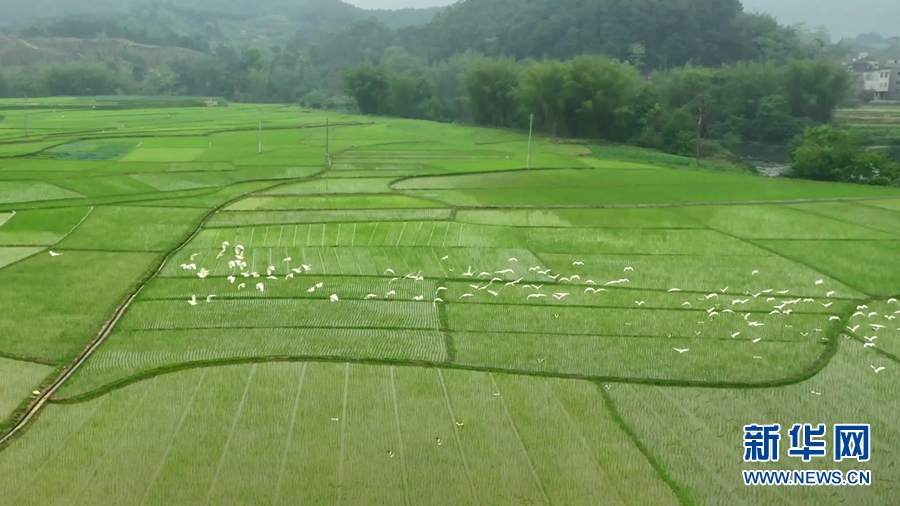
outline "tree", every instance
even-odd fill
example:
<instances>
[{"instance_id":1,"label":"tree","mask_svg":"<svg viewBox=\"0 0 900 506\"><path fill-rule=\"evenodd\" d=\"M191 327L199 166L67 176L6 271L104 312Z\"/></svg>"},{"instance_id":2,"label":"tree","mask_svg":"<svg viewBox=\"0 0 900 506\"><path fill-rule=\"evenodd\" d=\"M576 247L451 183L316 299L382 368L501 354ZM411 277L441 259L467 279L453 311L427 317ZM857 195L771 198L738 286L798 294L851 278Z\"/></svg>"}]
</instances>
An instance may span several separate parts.
<instances>
[{"instance_id":1,"label":"tree","mask_svg":"<svg viewBox=\"0 0 900 506\"><path fill-rule=\"evenodd\" d=\"M790 168L786 175L792 177L816 180L874 184L898 184L898 166L882 155L865 149L860 139L850 132L838 129L828 125L823 125L813 128L809 128L795 138L790 150Z\"/></svg>"},{"instance_id":2,"label":"tree","mask_svg":"<svg viewBox=\"0 0 900 506\"><path fill-rule=\"evenodd\" d=\"M513 59L494 60L482 59L472 65L462 77L466 92L466 96L473 112L475 123L480 124L509 127L513 125L517 108L514 92L518 84L518 77L519 71Z\"/></svg>"},{"instance_id":3,"label":"tree","mask_svg":"<svg viewBox=\"0 0 900 506\"><path fill-rule=\"evenodd\" d=\"M344 75L345 89L346 93L355 99L360 111L364 114L380 114L385 110L390 91L389 75L384 67L375 67L370 62L349 71Z\"/></svg>"}]
</instances>

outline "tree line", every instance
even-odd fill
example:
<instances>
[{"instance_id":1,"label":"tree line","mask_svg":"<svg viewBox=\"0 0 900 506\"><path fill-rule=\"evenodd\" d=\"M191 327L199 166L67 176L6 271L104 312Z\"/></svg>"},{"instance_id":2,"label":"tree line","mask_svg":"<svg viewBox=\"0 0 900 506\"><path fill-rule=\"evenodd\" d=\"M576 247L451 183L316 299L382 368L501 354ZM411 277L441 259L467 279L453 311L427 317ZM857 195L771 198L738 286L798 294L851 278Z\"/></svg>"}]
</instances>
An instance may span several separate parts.
<instances>
[{"instance_id":1,"label":"tree line","mask_svg":"<svg viewBox=\"0 0 900 506\"><path fill-rule=\"evenodd\" d=\"M362 65L345 73L345 92L354 99L361 113L446 121L469 121L479 125L527 129L533 115L533 129L552 136L628 143L683 155L695 154L697 138L728 141L749 141L785 144L807 127L829 122L837 105L844 99L850 82L846 71L823 60L796 60L783 65L755 62L732 64L717 68L685 67L643 75L633 63L599 56L581 56L568 60L519 61L471 56L460 62L456 81L438 71L417 73L397 68L397 64Z\"/></svg>"}]
</instances>

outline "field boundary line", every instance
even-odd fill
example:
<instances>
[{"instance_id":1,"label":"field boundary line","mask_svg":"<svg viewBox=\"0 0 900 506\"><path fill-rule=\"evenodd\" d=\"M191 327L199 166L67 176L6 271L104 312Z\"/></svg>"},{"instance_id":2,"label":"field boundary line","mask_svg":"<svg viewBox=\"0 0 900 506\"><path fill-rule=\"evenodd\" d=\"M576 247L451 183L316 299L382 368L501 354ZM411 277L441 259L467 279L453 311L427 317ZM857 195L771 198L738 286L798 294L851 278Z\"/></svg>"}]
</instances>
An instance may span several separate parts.
<instances>
[{"instance_id":1,"label":"field boundary line","mask_svg":"<svg viewBox=\"0 0 900 506\"><path fill-rule=\"evenodd\" d=\"M192 361L150 369L141 373L116 380L93 390L64 398L55 398L49 401L54 404L74 404L89 401L111 392L160 375L174 373L192 369L258 363L300 362L317 363L341 363L363 365L426 367L441 370L455 370L477 372L493 372L513 375L642 385L722 389L756 389L782 387L799 383L807 380L818 374L830 361L837 352L837 338L824 337L824 351L798 373L787 377L756 382L740 381L707 381L614 376L604 376L575 373L563 373L548 371L523 370L498 367L491 367L423 360L379 358L354 358L342 356L314 356L310 355L239 357ZM843 326L844 318L836 324Z\"/></svg>"},{"instance_id":2,"label":"field boundary line","mask_svg":"<svg viewBox=\"0 0 900 506\"><path fill-rule=\"evenodd\" d=\"M597 384L597 387L603 400L608 413L619 428L629 439L634 447L641 453L656 473L659 478L669 487L675 496L683 506L693 506L697 504L690 495L687 489L670 477L660 462L651 454L649 450L641 441L637 435L622 417L616 408L615 403L611 396L607 393L601 385Z\"/></svg>"},{"instance_id":3,"label":"field boundary line","mask_svg":"<svg viewBox=\"0 0 900 506\"><path fill-rule=\"evenodd\" d=\"M235 431L242 415L246 399L254 376L258 368L258 364L254 364L250 370L245 387L235 413L233 417L227 438L224 445L213 476L208 489L206 496L205 504L209 504L220 474L221 470L224 465Z\"/></svg>"},{"instance_id":4,"label":"field boundary line","mask_svg":"<svg viewBox=\"0 0 900 506\"><path fill-rule=\"evenodd\" d=\"M39 357L33 357L0 351L0 358L15 361L31 363L48 366L58 366L59 362Z\"/></svg>"},{"instance_id":5,"label":"field boundary line","mask_svg":"<svg viewBox=\"0 0 900 506\"><path fill-rule=\"evenodd\" d=\"M404 501L407 506L411 505L409 494L408 475L406 464L405 453L401 426L399 401L397 393L395 378L395 370L394 366L389 366L389 371L391 390L392 401L398 440L398 447L400 460L402 481L404 496Z\"/></svg>"},{"instance_id":6,"label":"field boundary line","mask_svg":"<svg viewBox=\"0 0 900 506\"><path fill-rule=\"evenodd\" d=\"M597 458L596 451L588 441L581 427L577 424L576 419L571 413L568 408L556 392L553 387L548 378L543 378L544 383L554 401L559 405L569 425L581 444L584 450L590 457L591 461L595 466L598 475L603 476L605 482L615 493L615 498L622 504L627 504L621 497L621 490L616 486L618 482L610 477L606 470Z\"/></svg>"},{"instance_id":7,"label":"field boundary line","mask_svg":"<svg viewBox=\"0 0 900 506\"><path fill-rule=\"evenodd\" d=\"M489 372L488 374L494 387L500 394L500 402L507 420L519 444L520 448L523 452L531 474L541 494L548 505L553 504L549 497L538 473L535 467L531 456L525 443L524 442L506 403L500 387L495 377L493 372Z\"/></svg>"},{"instance_id":8,"label":"field boundary line","mask_svg":"<svg viewBox=\"0 0 900 506\"><path fill-rule=\"evenodd\" d=\"M1 222L0 220L0 228L4 225L17 214L15 210L11 210L10 214L5 217Z\"/></svg>"},{"instance_id":9,"label":"field boundary line","mask_svg":"<svg viewBox=\"0 0 900 506\"><path fill-rule=\"evenodd\" d=\"M342 400L341 428L337 477L337 505L341 506L343 497L343 487L344 467L346 428L347 422L346 418L347 414L347 404L349 387L350 369L350 362L345 364L344 384Z\"/></svg>"},{"instance_id":10,"label":"field boundary line","mask_svg":"<svg viewBox=\"0 0 900 506\"><path fill-rule=\"evenodd\" d=\"M203 224L221 208L245 196L246 192L209 210L199 221L193 231L166 253L162 255L156 268L150 270L141 278L137 282L134 289L114 311L111 317L102 326L98 333L74 359L71 363L59 370L59 375L45 388L41 388L42 392L26 406L24 410L12 414L8 420L12 420L11 425L5 429L0 438L0 451L9 442L40 412L42 408L55 393L101 345L110 334L117 323L141 291L155 276L161 272L170 258L184 248L195 237L203 230Z\"/></svg>"},{"instance_id":11,"label":"field boundary line","mask_svg":"<svg viewBox=\"0 0 900 506\"><path fill-rule=\"evenodd\" d=\"M821 218L829 219L841 223L889 235L894 237L898 240L900 240L900 234L879 229L873 227L852 222L839 218L815 212L814 210L792 207L787 207L789 209ZM882 209L890 213L897 214L896 218L900 218L900 213L897 212L890 209L881 208L876 206L866 206L875 209Z\"/></svg>"},{"instance_id":12,"label":"field boundary line","mask_svg":"<svg viewBox=\"0 0 900 506\"><path fill-rule=\"evenodd\" d=\"M273 505L278 504L280 497L284 474L290 449L302 392L303 384L309 363L304 363L301 370L298 386L291 415L291 419L279 468L279 473L276 482L272 501Z\"/></svg>"},{"instance_id":13,"label":"field boundary line","mask_svg":"<svg viewBox=\"0 0 900 506\"><path fill-rule=\"evenodd\" d=\"M472 497L476 505L481 506L481 501L474 483L472 479L472 474L462 443L457 422L457 418L450 399L441 369L437 369L437 374L448 413L450 416L457 447L466 475Z\"/></svg>"},{"instance_id":14,"label":"field boundary line","mask_svg":"<svg viewBox=\"0 0 900 506\"><path fill-rule=\"evenodd\" d=\"M141 506L146 502L148 496L155 486L158 478L164 467L176 439L185 420L190 412L197 395L201 389L203 381L207 371L203 371L199 378L192 394L185 406L181 416L172 433L163 455L158 463L150 481L149 481L139 504Z\"/></svg>"},{"instance_id":15,"label":"field boundary line","mask_svg":"<svg viewBox=\"0 0 900 506\"><path fill-rule=\"evenodd\" d=\"M64 240L80 226L88 217L94 210L95 206L91 205L87 212L78 223L74 226L64 235L54 243L50 246L55 246Z\"/></svg>"}]
</instances>

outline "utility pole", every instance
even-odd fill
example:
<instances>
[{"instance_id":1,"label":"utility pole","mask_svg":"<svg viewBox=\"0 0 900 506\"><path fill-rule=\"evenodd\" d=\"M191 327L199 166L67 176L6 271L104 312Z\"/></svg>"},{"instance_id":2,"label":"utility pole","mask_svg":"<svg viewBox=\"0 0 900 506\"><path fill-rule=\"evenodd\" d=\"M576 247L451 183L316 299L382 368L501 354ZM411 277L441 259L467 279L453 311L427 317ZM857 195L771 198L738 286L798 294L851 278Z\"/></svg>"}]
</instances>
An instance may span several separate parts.
<instances>
[{"instance_id":1,"label":"utility pole","mask_svg":"<svg viewBox=\"0 0 900 506\"><path fill-rule=\"evenodd\" d=\"M24 134L27 139L28 136L28 123L27 94L25 94L24 97Z\"/></svg>"},{"instance_id":2,"label":"utility pole","mask_svg":"<svg viewBox=\"0 0 900 506\"><path fill-rule=\"evenodd\" d=\"M329 119L326 117L325 146L326 156L326 160L328 168L331 168L331 159L329 151Z\"/></svg>"},{"instance_id":3,"label":"utility pole","mask_svg":"<svg viewBox=\"0 0 900 506\"><path fill-rule=\"evenodd\" d=\"M259 117L258 140L258 154L262 154L262 108L259 108Z\"/></svg>"},{"instance_id":4,"label":"utility pole","mask_svg":"<svg viewBox=\"0 0 900 506\"><path fill-rule=\"evenodd\" d=\"M529 169L530 167L531 145L532 137L533 122L534 116L532 113L530 116L529 134L528 141L528 147L526 165L526 169Z\"/></svg>"},{"instance_id":5,"label":"utility pole","mask_svg":"<svg viewBox=\"0 0 900 506\"><path fill-rule=\"evenodd\" d=\"M697 126L696 145L696 162L698 168L701 164L701 128L703 116L703 103L702 100L698 108L699 113Z\"/></svg>"}]
</instances>

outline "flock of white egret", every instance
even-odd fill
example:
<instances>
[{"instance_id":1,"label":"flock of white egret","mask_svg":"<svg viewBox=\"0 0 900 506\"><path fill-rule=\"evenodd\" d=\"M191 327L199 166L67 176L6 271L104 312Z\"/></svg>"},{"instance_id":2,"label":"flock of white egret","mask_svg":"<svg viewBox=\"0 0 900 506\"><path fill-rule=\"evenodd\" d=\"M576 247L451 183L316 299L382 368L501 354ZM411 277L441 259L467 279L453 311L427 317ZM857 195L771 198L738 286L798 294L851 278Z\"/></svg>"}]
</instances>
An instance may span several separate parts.
<instances>
[{"instance_id":1,"label":"flock of white egret","mask_svg":"<svg viewBox=\"0 0 900 506\"><path fill-rule=\"evenodd\" d=\"M458 299L472 298L483 292L497 298L502 290L517 287L528 292L523 299L528 300L552 297L560 301L572 292L558 291L549 294L540 292L547 282L556 287L568 282L580 282L569 286L584 288L584 293L598 294L608 291L606 287L631 283L629 278L614 279L600 284L592 279L582 280L579 273L564 276L559 273L552 273L552 269L537 265L528 268L529 273L546 277L547 281L539 284L533 281L522 283L526 275L516 274L516 269L509 267L497 270L487 270L476 273L471 266L459 276L479 281L468 285L471 289L459 295ZM728 314L736 314L737 307L762 297L774 306L767 316L781 315L788 316L805 304L818 304L825 308L831 307L835 301L819 302L809 297L798 297L785 300L790 291L770 288L754 293L747 291L740 295L727 293L730 287L726 286L697 298L695 304L687 300L680 305L684 308L706 305L707 321ZM245 248L239 244L234 247L234 258L227 263L235 272L226 278L232 285L242 279L249 280L263 277L261 273L249 271L245 256ZM888 327L880 322L847 326L848 331L855 333L863 325L876 335L862 336L865 341L864 347L876 347L874 342L878 337L877 332ZM421 272L409 273L401 279L392 268L387 268L383 274L392 276L387 285L400 281L420 282L426 280ZM291 279L296 275L309 273L313 269L307 263L295 268L290 267L291 257L287 257L282 261L287 264L289 272L283 279ZM208 277L211 272L193 263L181 264L183 270L197 271L197 276L202 279ZM753 328L766 326L757 318L752 318L753 312L747 312L742 315L746 326ZM863 317L870 319L879 316L875 311L863 311L867 306L861 304L851 318ZM447 286L438 286L430 298L432 305L444 302L441 292L449 291ZM276 280L276 267L269 265L265 273L265 279ZM900 313L900 308L892 314L882 315L886 322L894 321ZM216 258L223 258L231 244L226 240ZM306 291L312 293L325 287L323 282L317 282ZM254 288L261 293L265 291L265 282L257 281ZM368 293L363 299L368 300L381 298L377 293ZM691 348L673 348L679 355L689 352ZM193 307L199 303L196 294L187 302ZM423 293L412 297L412 301L426 301ZM396 290L387 290L383 297L397 296ZM666 291L671 294L682 292L681 288L673 287ZM236 284L238 291L247 288L246 281ZM329 301L336 302L341 299L334 293L329 296ZM510 265L518 264L518 258L512 257L507 260ZM636 272L633 266L625 266L622 272ZM825 299L833 296L837 292L830 290L824 293ZM634 304L638 307L644 306L647 301L635 300ZM585 265L583 261L573 261L573 268ZM824 285L823 278L813 281L814 286ZM741 331L731 332L730 337L734 339L741 335ZM887 304L899 304L896 298L889 298ZM840 320L840 316L830 315L828 321ZM216 294L206 296L206 302L211 302ZM756 344L763 339L757 337L749 341ZM753 269L749 275L754 276L759 274L759 270ZM195 253L189 258L192 263L199 254ZM519 277L513 280L502 277L506 275ZM872 366L876 373L885 368ZM807 337L810 333L800 331L801 336ZM450 255L445 255L440 261L448 260ZM785 328L793 328L791 324L785 324ZM694 331L698 337L703 331ZM814 332L824 332L818 328ZM730 301L722 300L730 297Z\"/></svg>"}]
</instances>

